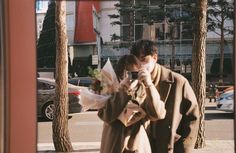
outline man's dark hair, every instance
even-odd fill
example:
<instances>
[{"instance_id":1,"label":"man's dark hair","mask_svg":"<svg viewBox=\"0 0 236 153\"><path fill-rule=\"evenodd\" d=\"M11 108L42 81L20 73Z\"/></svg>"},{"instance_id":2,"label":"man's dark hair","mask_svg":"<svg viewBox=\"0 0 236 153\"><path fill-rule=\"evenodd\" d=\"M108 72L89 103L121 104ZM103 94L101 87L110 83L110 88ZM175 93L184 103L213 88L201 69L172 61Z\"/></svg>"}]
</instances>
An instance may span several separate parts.
<instances>
[{"instance_id":1,"label":"man's dark hair","mask_svg":"<svg viewBox=\"0 0 236 153\"><path fill-rule=\"evenodd\" d=\"M153 41L147 40L139 40L137 41L131 46L130 53L136 56L136 57L140 57L140 55L144 55L144 56L157 54L157 48L154 43Z\"/></svg>"}]
</instances>

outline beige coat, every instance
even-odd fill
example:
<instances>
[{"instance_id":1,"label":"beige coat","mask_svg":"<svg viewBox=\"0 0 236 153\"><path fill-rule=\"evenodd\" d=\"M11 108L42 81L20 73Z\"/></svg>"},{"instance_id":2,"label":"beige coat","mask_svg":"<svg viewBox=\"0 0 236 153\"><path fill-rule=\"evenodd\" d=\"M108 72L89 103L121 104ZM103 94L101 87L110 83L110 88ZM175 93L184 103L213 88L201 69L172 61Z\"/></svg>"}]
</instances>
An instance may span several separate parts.
<instances>
[{"instance_id":1,"label":"beige coat","mask_svg":"<svg viewBox=\"0 0 236 153\"><path fill-rule=\"evenodd\" d=\"M150 123L150 128L149 135L153 153L191 153L196 141L199 124L199 109L197 101L194 93L190 85L186 79L181 75L171 71L162 66L157 64L153 73L152 76L153 81L160 94L162 102L164 100L166 111L167 111L165 119L156 121ZM161 67L160 72L156 72L159 65ZM159 79L157 79L157 73L161 73Z\"/></svg>"},{"instance_id":2,"label":"beige coat","mask_svg":"<svg viewBox=\"0 0 236 153\"><path fill-rule=\"evenodd\" d=\"M150 92L146 92L149 89L144 88L144 89L147 95L143 103L140 104L140 106L146 113L146 117L142 120L128 127L126 127L117 119L118 117L126 106L127 102L131 99L131 96L127 95L127 93L121 90L121 89L111 97L104 108L99 110L98 115L104 122L100 153L126 153L125 149L133 150L133 152L140 153L151 153L150 145L145 128L150 123L149 119L156 120L164 118L166 112L164 107L164 103L160 101L153 100L151 97Z\"/></svg>"}]
</instances>

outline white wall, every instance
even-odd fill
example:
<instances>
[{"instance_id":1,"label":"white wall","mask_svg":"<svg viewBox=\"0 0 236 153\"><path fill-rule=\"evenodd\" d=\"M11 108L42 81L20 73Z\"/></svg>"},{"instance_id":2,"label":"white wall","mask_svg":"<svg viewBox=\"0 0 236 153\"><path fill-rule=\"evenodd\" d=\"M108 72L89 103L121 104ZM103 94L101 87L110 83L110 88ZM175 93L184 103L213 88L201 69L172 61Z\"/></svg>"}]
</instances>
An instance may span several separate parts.
<instances>
[{"instance_id":1,"label":"white wall","mask_svg":"<svg viewBox=\"0 0 236 153\"><path fill-rule=\"evenodd\" d=\"M46 0L40 0L36 1L36 13L46 13L46 12L48 8L48 1Z\"/></svg>"},{"instance_id":2,"label":"white wall","mask_svg":"<svg viewBox=\"0 0 236 153\"><path fill-rule=\"evenodd\" d=\"M76 9L75 11L76 7L76 1L67 1L66 6L66 13L67 11L66 15L67 13L66 20L67 31L68 39L68 45L72 45L74 43L74 39L75 25L75 15Z\"/></svg>"},{"instance_id":3,"label":"white wall","mask_svg":"<svg viewBox=\"0 0 236 153\"><path fill-rule=\"evenodd\" d=\"M117 10L115 8L114 4L118 3L118 1L103 1L101 2L100 3L101 11L99 13L101 17L100 20L100 25L101 37L103 38L103 42L110 42L111 40L111 36L114 33L116 33L119 37L120 33L120 26L118 25L112 26L110 23L113 21L120 20L119 18L117 19L109 19L111 18L107 15L115 14L119 14Z\"/></svg>"},{"instance_id":4,"label":"white wall","mask_svg":"<svg viewBox=\"0 0 236 153\"><path fill-rule=\"evenodd\" d=\"M41 31L43 27L43 23L45 15L45 13L37 13L36 18L37 26L36 24L37 28L36 26L37 30L37 38L38 40Z\"/></svg>"}]
</instances>

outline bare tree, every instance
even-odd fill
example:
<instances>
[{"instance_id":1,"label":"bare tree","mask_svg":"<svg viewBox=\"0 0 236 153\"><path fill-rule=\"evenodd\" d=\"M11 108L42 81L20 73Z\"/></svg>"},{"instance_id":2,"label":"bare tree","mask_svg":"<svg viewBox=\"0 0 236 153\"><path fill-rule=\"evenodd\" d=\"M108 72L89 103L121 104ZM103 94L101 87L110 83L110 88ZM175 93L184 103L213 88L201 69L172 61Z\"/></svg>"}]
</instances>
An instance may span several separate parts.
<instances>
[{"instance_id":1,"label":"bare tree","mask_svg":"<svg viewBox=\"0 0 236 153\"><path fill-rule=\"evenodd\" d=\"M66 29L66 1L56 1L56 14L55 18L56 22L55 21L56 27L56 80L56 99L54 103L55 107L53 122L52 126L53 128L53 140L55 148L56 151L61 152L69 152L73 150L69 135L68 124L68 90L68 61L67 42L68 44Z\"/></svg>"},{"instance_id":2,"label":"bare tree","mask_svg":"<svg viewBox=\"0 0 236 153\"><path fill-rule=\"evenodd\" d=\"M205 145L205 120L204 122L205 114L204 116L205 110L205 103L206 93L205 89L206 85L206 70L205 66L206 52L206 45L207 27L206 22L207 14L207 0L198 0L196 4L196 21L195 26L196 24L194 35L193 45L192 62L193 60L192 67L192 81L193 91L194 89L199 104L200 110L200 120L198 136L195 148L203 148Z\"/></svg>"}]
</instances>

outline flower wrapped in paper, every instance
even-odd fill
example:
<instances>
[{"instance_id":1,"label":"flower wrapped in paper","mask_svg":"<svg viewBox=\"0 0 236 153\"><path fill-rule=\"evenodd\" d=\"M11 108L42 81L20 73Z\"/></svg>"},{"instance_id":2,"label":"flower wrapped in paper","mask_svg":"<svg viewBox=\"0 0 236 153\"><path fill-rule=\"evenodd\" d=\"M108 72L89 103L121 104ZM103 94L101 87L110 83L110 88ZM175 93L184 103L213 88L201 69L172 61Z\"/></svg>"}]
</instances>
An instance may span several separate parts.
<instances>
[{"instance_id":1,"label":"flower wrapped in paper","mask_svg":"<svg viewBox=\"0 0 236 153\"><path fill-rule=\"evenodd\" d=\"M99 71L97 70L93 71L94 75L93 76L94 81L93 82L91 89L87 88L83 88L81 91L81 99L79 103L82 105L83 112L89 109L99 109L103 108L106 104L112 93L118 92L120 85L113 68L109 58L103 68ZM129 126L145 117L146 114L142 108L137 104L133 103L133 99L135 101L143 102L145 97L146 97L146 92L144 96L143 93L139 93L137 92L143 91L141 92L145 91L145 87L141 86L139 86L136 91L138 94L134 94L140 96L133 96L132 100L129 101L124 109L121 113L118 118L124 125L125 126Z\"/></svg>"},{"instance_id":2,"label":"flower wrapped in paper","mask_svg":"<svg viewBox=\"0 0 236 153\"><path fill-rule=\"evenodd\" d=\"M111 63L109 58L104 66L101 70L102 71L97 70L97 69L92 72L94 73L92 76L93 82L91 88L83 88L81 91L81 99L79 103L82 105L83 112L89 109L99 109L105 106L105 104L110 97L112 93L117 92L119 87L119 83Z\"/></svg>"}]
</instances>

